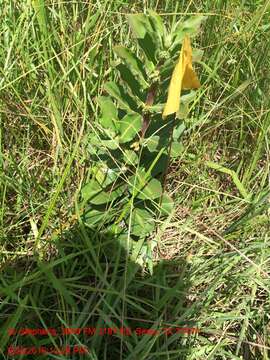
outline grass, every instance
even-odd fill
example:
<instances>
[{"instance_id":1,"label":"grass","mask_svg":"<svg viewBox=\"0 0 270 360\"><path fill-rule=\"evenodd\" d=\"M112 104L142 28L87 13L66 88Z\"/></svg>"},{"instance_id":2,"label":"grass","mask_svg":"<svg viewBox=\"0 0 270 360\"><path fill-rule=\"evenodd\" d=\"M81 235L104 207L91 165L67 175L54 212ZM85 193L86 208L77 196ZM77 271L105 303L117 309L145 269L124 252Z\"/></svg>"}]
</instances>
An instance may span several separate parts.
<instances>
[{"instance_id":1,"label":"grass","mask_svg":"<svg viewBox=\"0 0 270 360\"><path fill-rule=\"evenodd\" d=\"M269 319L270 308L269 297L269 129L270 123L269 100L270 61L269 22L270 2L265 0L247 1L159 1L131 2L122 0L84 1L46 1L20 2L1 0L0 5L2 11L0 57L0 192L1 288L0 350L2 359L14 358L6 352L10 345L55 347L87 345L89 354L71 354L70 359L265 359L270 358ZM114 57L112 47L117 44L134 44L125 17L126 13L143 11L148 8L156 9L168 24L190 13L208 14L208 18L194 44L205 51L198 72L203 85L188 118L188 130L184 138L184 151L180 159L171 164L167 182L168 189L175 199L176 207L173 217L159 225L155 238L158 244L153 253L153 275L135 263L136 254L127 259L126 249L113 234L100 231L90 232L78 210L79 191L89 175L91 160L87 151L87 139L95 130L96 98L102 91L104 83L115 76L112 61ZM187 326L200 328L199 334L168 334L164 331L156 336L132 334L96 335L79 334L61 335L61 328L122 327L156 329ZM57 328L59 336L8 336L8 329L33 328ZM47 354L45 358L64 359L63 355Z\"/></svg>"}]
</instances>

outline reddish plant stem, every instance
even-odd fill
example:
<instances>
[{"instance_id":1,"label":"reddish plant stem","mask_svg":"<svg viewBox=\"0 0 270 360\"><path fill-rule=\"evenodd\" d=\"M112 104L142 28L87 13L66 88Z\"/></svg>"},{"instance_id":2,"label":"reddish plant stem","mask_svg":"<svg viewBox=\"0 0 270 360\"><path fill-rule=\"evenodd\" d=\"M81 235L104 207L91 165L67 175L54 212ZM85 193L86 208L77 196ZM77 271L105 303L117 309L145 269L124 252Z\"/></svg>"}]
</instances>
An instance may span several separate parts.
<instances>
[{"instance_id":1,"label":"reddish plant stem","mask_svg":"<svg viewBox=\"0 0 270 360\"><path fill-rule=\"evenodd\" d=\"M156 92L156 83L155 83L151 85L148 91L145 104L147 106L151 106L153 105ZM146 132L150 124L150 113L148 112L143 115L143 122L141 131L140 136L142 138L144 138Z\"/></svg>"}]
</instances>

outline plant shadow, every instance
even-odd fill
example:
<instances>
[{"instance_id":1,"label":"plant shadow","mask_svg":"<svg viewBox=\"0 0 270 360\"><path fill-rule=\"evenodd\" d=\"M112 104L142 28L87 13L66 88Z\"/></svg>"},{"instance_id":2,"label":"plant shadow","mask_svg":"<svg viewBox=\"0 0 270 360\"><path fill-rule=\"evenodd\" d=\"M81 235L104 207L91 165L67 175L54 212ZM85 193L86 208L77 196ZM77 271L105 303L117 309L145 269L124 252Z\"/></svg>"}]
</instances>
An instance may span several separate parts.
<instances>
[{"instance_id":1,"label":"plant shadow","mask_svg":"<svg viewBox=\"0 0 270 360\"><path fill-rule=\"evenodd\" d=\"M33 258L24 258L5 268L1 275L2 311L2 336L0 342L0 348L5 359L15 358L17 347L35 349L30 358L81 359L186 359L198 335L198 330L190 308L188 292L191 285L188 273L188 265L185 259L159 259L154 266L151 275L135 261L134 253L129 255L126 247L119 243L116 236L112 234L88 229L83 222L79 222L70 230L61 234L51 247L54 251L48 250L47 259ZM48 353L40 353L42 346Z\"/></svg>"}]
</instances>

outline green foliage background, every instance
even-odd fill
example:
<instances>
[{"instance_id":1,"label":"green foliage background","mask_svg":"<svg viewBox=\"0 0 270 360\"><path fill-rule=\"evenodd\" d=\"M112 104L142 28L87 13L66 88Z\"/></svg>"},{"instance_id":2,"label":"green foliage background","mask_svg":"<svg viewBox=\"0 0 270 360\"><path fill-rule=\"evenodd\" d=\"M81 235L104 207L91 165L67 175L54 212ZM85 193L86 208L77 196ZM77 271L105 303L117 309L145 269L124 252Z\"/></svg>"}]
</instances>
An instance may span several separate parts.
<instances>
[{"instance_id":1,"label":"green foliage background","mask_svg":"<svg viewBox=\"0 0 270 360\"><path fill-rule=\"evenodd\" d=\"M8 345L39 346L87 345L90 351L79 358L96 359L268 359L269 355L269 65L269 1L142 1L107 0L94 2L26 1L1 0L0 50L0 221L1 260L0 289L0 346L2 359L8 359ZM143 59L127 20L127 14L146 12L153 9L162 17L166 29L175 29L177 22L198 15L207 17L200 32L192 41L193 47L203 51L203 58L198 55L196 67L202 86L190 103L188 114L184 108L174 139L182 145L169 168L166 192L174 201L174 211L162 219L155 216L155 232L150 231L146 215L137 210L138 230L134 229L134 219L118 223L140 235L142 227L147 237L139 235L134 248L119 236L118 229L103 226L111 223L109 218L93 227L82 208L82 196L94 175L100 175L94 160L95 139L107 142L105 155L114 152L114 133L104 134L109 116L101 115L102 102L108 101L105 91L113 91L112 83L121 84L124 61L118 61L124 46ZM197 335L184 335L135 336L93 336L73 335L53 337L9 337L7 329L27 327L31 328L52 327L135 327L153 328L195 326L201 330ZM150 152L158 143L151 132L149 145L136 144L138 127L134 126L128 141L118 142L126 152L125 161L136 164L134 153L137 146ZM140 92L147 89L148 82L133 89L140 101ZM121 205L102 213L109 217L114 208L119 213L112 216L120 218ZM157 107L149 110L157 117L161 109ZM166 95L160 87L160 105ZM153 189L159 193L160 186L155 183ZM153 70L151 81L156 79L157 73ZM50 354L47 358L65 358ZM145 253L139 253L146 242ZM144 68L150 64L143 60ZM160 182L157 173L153 178ZM173 54L167 58L173 62Z\"/></svg>"}]
</instances>

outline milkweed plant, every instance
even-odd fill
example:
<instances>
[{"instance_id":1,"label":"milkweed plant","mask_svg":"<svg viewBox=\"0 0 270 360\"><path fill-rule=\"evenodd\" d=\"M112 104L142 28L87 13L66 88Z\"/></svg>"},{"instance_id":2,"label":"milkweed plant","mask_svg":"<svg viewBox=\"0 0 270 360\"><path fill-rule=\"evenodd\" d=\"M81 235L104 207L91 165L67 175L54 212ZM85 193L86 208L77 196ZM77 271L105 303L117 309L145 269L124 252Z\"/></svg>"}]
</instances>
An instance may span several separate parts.
<instances>
[{"instance_id":1,"label":"milkweed plant","mask_svg":"<svg viewBox=\"0 0 270 360\"><path fill-rule=\"evenodd\" d=\"M110 233L132 256L133 260L148 267L152 272L152 252L156 242L154 234L158 223L173 214L174 202L165 189L165 180L168 169L169 158L175 159L183 153L181 138L187 129L186 121L191 103L195 100L196 90L186 91L180 98L181 84L174 89L172 82L178 83L176 64L185 39L197 35L204 16L196 16L176 23L167 30L160 16L151 10L146 14L136 14L128 15L128 22L137 43L135 48L128 48L121 45L113 47L116 59L112 67L117 74L117 82L111 80L105 84L102 95L97 98L97 117L94 130L87 139L87 151L89 152L91 167L89 179L82 188L80 205L83 210L83 220L87 227L99 233ZM178 104L177 112L164 118L164 109L169 103L168 91L175 93ZM201 51L193 50L193 63L201 57Z\"/></svg>"}]
</instances>

